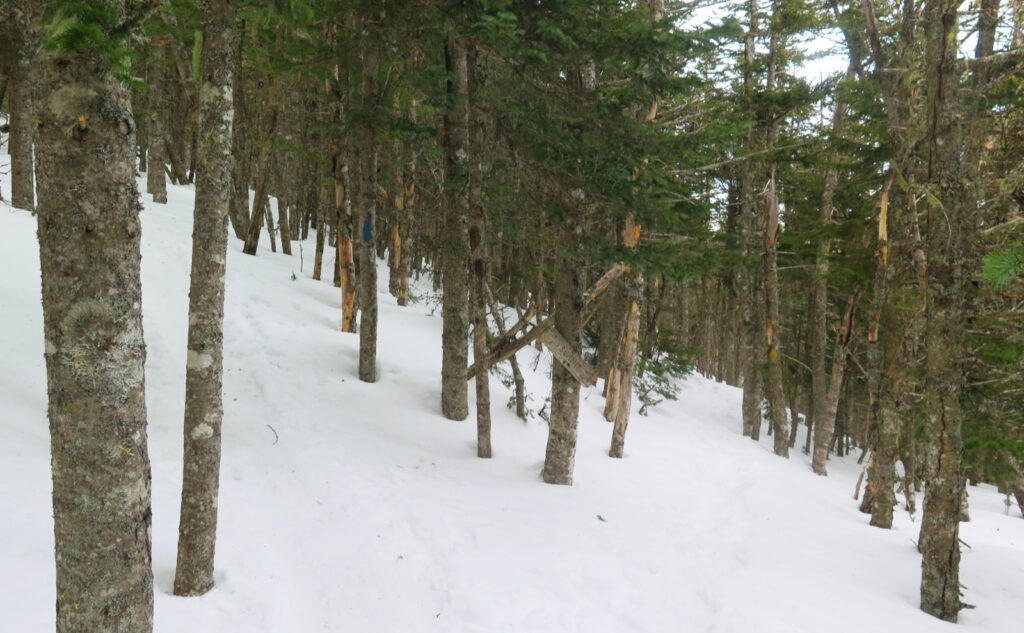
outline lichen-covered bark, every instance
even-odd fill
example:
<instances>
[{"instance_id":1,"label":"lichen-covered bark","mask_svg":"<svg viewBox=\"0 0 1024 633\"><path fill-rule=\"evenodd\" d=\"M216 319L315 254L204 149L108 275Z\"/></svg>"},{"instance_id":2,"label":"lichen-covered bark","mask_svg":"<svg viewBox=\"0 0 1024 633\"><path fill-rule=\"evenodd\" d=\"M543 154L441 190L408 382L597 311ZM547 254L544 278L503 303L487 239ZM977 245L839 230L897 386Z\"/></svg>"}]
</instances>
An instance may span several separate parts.
<instances>
[{"instance_id":1,"label":"lichen-covered bark","mask_svg":"<svg viewBox=\"0 0 1024 633\"><path fill-rule=\"evenodd\" d=\"M580 383L565 366L555 360L552 369L551 413L549 424L549 431L542 477L546 483L572 485L577 436L580 389ZM582 350L582 334L584 298L579 272L575 263L563 258L556 276L554 291L554 326L578 355Z\"/></svg>"},{"instance_id":2,"label":"lichen-covered bark","mask_svg":"<svg viewBox=\"0 0 1024 633\"><path fill-rule=\"evenodd\" d=\"M190 296L184 427L184 465L177 562L174 589L175 595L201 595L213 588L223 409L222 397L224 292L227 239L227 217L232 177L231 141L233 114L233 85L234 5L232 0L209 0L204 5L199 109L200 143L198 148Z\"/></svg>"},{"instance_id":3,"label":"lichen-covered bark","mask_svg":"<svg viewBox=\"0 0 1024 633\"><path fill-rule=\"evenodd\" d=\"M469 142L468 71L467 51L464 43L457 36L449 36L445 44L445 58L448 75L447 92L450 103L444 121L445 215L441 257L443 293L442 298L442 377L441 400L443 416L453 420L464 420L468 415L468 389L465 374L468 361L469 308L468 304L469 274L468 260L469 172L470 147Z\"/></svg>"},{"instance_id":4,"label":"lichen-covered bark","mask_svg":"<svg viewBox=\"0 0 1024 633\"><path fill-rule=\"evenodd\" d=\"M957 56L957 11L960 0L935 0L926 4L924 16L926 42L928 146L928 185L932 194L928 211L928 293L927 306L925 406L927 415L927 456L929 477L919 544L922 553L921 610L936 617L955 622L961 608L959 574L959 526L963 484L961 427L963 420L960 399L964 385L965 313L973 278L972 247L977 225L971 206L963 204L964 189L961 163L963 143L960 130L959 74Z\"/></svg>"},{"instance_id":5,"label":"lichen-covered bark","mask_svg":"<svg viewBox=\"0 0 1024 633\"><path fill-rule=\"evenodd\" d=\"M42 87L38 110L37 176L39 185L38 230L40 249L48 403L51 439L56 572L56 630L62 633L147 633L152 630L152 605L150 469L147 446L144 367L145 353L141 309L139 194L136 184L134 124L128 89L113 78L108 63L96 51L43 51L36 64ZM124 3L109 1L115 11Z\"/></svg>"}]
</instances>

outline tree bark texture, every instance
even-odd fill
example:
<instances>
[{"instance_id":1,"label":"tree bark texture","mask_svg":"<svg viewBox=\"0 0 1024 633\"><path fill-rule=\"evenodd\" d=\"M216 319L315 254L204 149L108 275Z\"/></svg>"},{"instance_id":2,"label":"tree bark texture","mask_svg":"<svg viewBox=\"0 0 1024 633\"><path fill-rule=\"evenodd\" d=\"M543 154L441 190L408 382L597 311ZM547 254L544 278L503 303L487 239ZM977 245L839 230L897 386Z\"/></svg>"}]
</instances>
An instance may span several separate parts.
<instances>
[{"instance_id":1,"label":"tree bark texture","mask_svg":"<svg viewBox=\"0 0 1024 633\"><path fill-rule=\"evenodd\" d=\"M442 313L443 321L442 344L442 414L451 420L464 420L468 415L468 388L465 378L465 369L468 363L468 345L469 323L468 294L469 278L468 269L469 163L470 157L468 85L468 63L466 46L457 36L449 36L445 44L445 58L448 75L447 90L449 105L444 121L445 217L441 259L443 280Z\"/></svg>"},{"instance_id":2,"label":"tree bark texture","mask_svg":"<svg viewBox=\"0 0 1024 633\"><path fill-rule=\"evenodd\" d=\"M485 217L482 194L484 167L481 153L474 151L469 172L469 214L468 218L469 258L471 279L470 296L470 308L473 327L472 334L474 361L476 368L475 384L478 458L492 458L491 429L491 411L489 385L489 369L487 345L487 247L485 241ZM479 119L474 113L479 111L476 49L471 47L467 51L468 96L471 125L470 130L470 145L475 148L483 147L483 130Z\"/></svg>"},{"instance_id":3,"label":"tree bark texture","mask_svg":"<svg viewBox=\"0 0 1024 633\"><path fill-rule=\"evenodd\" d=\"M620 349L611 372L619 384L615 390L614 402L609 389L609 402L613 402L613 430L609 455L615 458L623 458L625 435L628 424L632 399L632 382L639 337L640 315L640 303L643 293L643 278L638 272L627 277L627 287L629 288L628 309L625 320L625 329Z\"/></svg>"},{"instance_id":4,"label":"tree bark texture","mask_svg":"<svg viewBox=\"0 0 1024 633\"><path fill-rule=\"evenodd\" d=\"M62 633L149 633L153 624L153 578L151 568L151 499L144 388L145 350L141 310L139 194L135 177L135 136L129 91L113 77L104 55L93 50L58 52L44 50L36 64L42 84L37 147L39 194L38 232L40 248L48 402L51 439L56 571L56 630ZM121 11L123 2L105 2L113 11Z\"/></svg>"},{"instance_id":5,"label":"tree bark texture","mask_svg":"<svg viewBox=\"0 0 1024 633\"><path fill-rule=\"evenodd\" d=\"M553 362L552 373L551 413L549 423L549 431L542 477L546 483L572 485L576 445L579 407L580 383L565 366L558 362ZM576 264L564 259L559 266L555 282L554 295L554 326L578 355L582 351L583 301L582 285Z\"/></svg>"},{"instance_id":6,"label":"tree bark texture","mask_svg":"<svg viewBox=\"0 0 1024 633\"><path fill-rule=\"evenodd\" d=\"M359 132L360 144L360 176L358 222L360 237L358 241L359 273L357 277L359 310L359 380L366 382L377 382L376 358L378 309L376 255L374 238L377 219L379 146L375 122L370 118ZM368 26L370 35L363 59L363 83L361 88L364 112L373 113L378 108L378 59L376 30L380 27L374 23Z\"/></svg>"},{"instance_id":7,"label":"tree bark texture","mask_svg":"<svg viewBox=\"0 0 1024 633\"><path fill-rule=\"evenodd\" d=\"M831 240L821 239L816 253L812 283L812 299L810 344L812 384L808 420L808 426L812 427L826 417L827 400L832 388L826 372L828 297L827 277L829 270L829 257L831 249ZM838 184L838 171L839 151L833 148L830 153L819 211L821 223L826 224L832 221L835 192ZM824 454L818 462L817 448L821 443L815 430L815 454L812 467L816 474L825 474L825 459L834 429L835 421L833 412L827 435L822 435ZM832 128L833 141L837 141L841 137L849 105L843 100L837 100L833 115ZM856 71L859 64L858 56L852 49L845 80L852 82L856 77ZM833 364L839 359L838 351L834 351ZM838 398L838 385L835 392ZM833 367L833 378L836 373ZM808 438L812 435L809 429Z\"/></svg>"},{"instance_id":8,"label":"tree bark texture","mask_svg":"<svg viewBox=\"0 0 1024 633\"><path fill-rule=\"evenodd\" d=\"M960 102L958 92L959 75L957 56L957 11L961 0L931 0L924 9L928 131L928 184L934 197L928 209L928 308L927 312L925 405L927 417L927 458L930 471L919 543L922 554L921 609L937 618L955 622L961 608L959 574L959 526L963 484L961 427L963 420L960 399L964 386L965 326L964 308L968 305L969 286L973 283L972 251L977 219L965 214L961 168Z\"/></svg>"},{"instance_id":9,"label":"tree bark texture","mask_svg":"<svg viewBox=\"0 0 1024 633\"><path fill-rule=\"evenodd\" d=\"M352 200L353 194L351 173L348 162L341 162L339 169L340 173L336 177L340 177L341 182L336 184L336 204L339 184L342 188L343 204L338 213L337 242L337 253L339 269L342 304L342 319L341 328L343 332L354 333L356 329L357 304L356 295L356 281L352 229L354 221L352 215Z\"/></svg>"},{"instance_id":10,"label":"tree bark texture","mask_svg":"<svg viewBox=\"0 0 1024 633\"><path fill-rule=\"evenodd\" d=\"M236 37L237 43L233 59L234 67L234 87L232 91L233 117L233 133L231 139L231 151L233 159L232 188L228 212L233 233L237 239L244 240L248 229L248 221L250 161L246 140L246 131L243 126L247 121L247 112L243 79L244 60L243 55L243 47L246 37ZM235 26L237 33L245 33L245 21L239 21Z\"/></svg>"},{"instance_id":11,"label":"tree bark texture","mask_svg":"<svg viewBox=\"0 0 1024 633\"><path fill-rule=\"evenodd\" d=\"M150 76L148 97L147 128L148 145L147 152L147 191L151 196L154 203L167 204L166 178L168 123L168 64L166 47L174 43L155 43L150 48L150 55L148 68Z\"/></svg>"},{"instance_id":12,"label":"tree bark texture","mask_svg":"<svg viewBox=\"0 0 1024 633\"><path fill-rule=\"evenodd\" d=\"M743 422L743 435L758 441L762 422L763 378L763 355L760 340L761 322L758 277L753 266L749 265L755 252L756 244L753 165L746 165L742 168L739 180L741 212L739 220L741 244L746 265L738 272L742 321L740 367L743 384L742 418ZM748 0L748 12L749 27L745 35L744 54L744 91L748 100L752 99L755 36L758 26L758 10L756 0ZM753 128L748 128L744 145L753 152L754 147Z\"/></svg>"},{"instance_id":13,"label":"tree bark texture","mask_svg":"<svg viewBox=\"0 0 1024 633\"><path fill-rule=\"evenodd\" d=\"M820 415L817 419L814 429L814 450L812 458L812 471L819 475L827 475L826 462L834 434L839 400L852 338L855 297L850 297L836 340L833 353L832 373L823 398Z\"/></svg>"},{"instance_id":14,"label":"tree bark texture","mask_svg":"<svg viewBox=\"0 0 1024 633\"><path fill-rule=\"evenodd\" d=\"M13 66L9 84L10 130L8 149L11 157L11 200L14 207L30 210L35 209L35 197L33 147L36 125L33 114L35 94L37 90L37 83L34 51L38 46L31 20L25 17L33 1L19 0L23 17L16 19L15 50Z\"/></svg>"},{"instance_id":15,"label":"tree bark texture","mask_svg":"<svg viewBox=\"0 0 1024 633\"><path fill-rule=\"evenodd\" d=\"M200 64L202 81L199 91L199 138L194 217L185 402L183 483L176 573L174 583L174 595L201 595L213 588L223 410L222 393L224 304L228 208L232 187L233 59L235 12L233 0L206 0L203 10L203 46Z\"/></svg>"},{"instance_id":16,"label":"tree bark texture","mask_svg":"<svg viewBox=\"0 0 1024 633\"><path fill-rule=\"evenodd\" d=\"M270 161L273 145L275 141L280 103L280 78L275 77L270 80L266 96L265 107L266 129L256 166L256 182L255 193L247 226L247 232L243 249L243 253L251 255L256 254L261 233L266 213L265 206L267 204ZM268 230L272 232L274 227L269 226Z\"/></svg>"},{"instance_id":17,"label":"tree bark texture","mask_svg":"<svg viewBox=\"0 0 1024 633\"><path fill-rule=\"evenodd\" d=\"M775 187L774 166L765 197L764 272L765 323L764 328L768 370L765 393L769 404L772 429L774 434L773 443L775 454L788 458L788 429L786 423L786 410L782 387L782 360L780 327L779 286L777 260L777 239L781 229L779 219L779 203Z\"/></svg>"}]
</instances>

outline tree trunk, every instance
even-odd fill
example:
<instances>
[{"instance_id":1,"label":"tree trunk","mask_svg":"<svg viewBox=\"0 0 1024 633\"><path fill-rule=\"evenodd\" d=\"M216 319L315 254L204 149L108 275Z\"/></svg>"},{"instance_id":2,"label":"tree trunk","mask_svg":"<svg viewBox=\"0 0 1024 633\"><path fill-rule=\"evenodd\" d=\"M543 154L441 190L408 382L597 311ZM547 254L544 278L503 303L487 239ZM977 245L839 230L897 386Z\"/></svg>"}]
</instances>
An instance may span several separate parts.
<instances>
[{"instance_id":1,"label":"tree trunk","mask_svg":"<svg viewBox=\"0 0 1024 633\"><path fill-rule=\"evenodd\" d=\"M356 315L357 311L355 267L354 260L353 237L352 199L354 192L352 188L351 174L348 162L341 162L339 169L341 182L336 184L336 204L339 184L342 190L342 207L338 212L338 226L337 255L340 274L340 283L342 302L342 332L354 333L356 329Z\"/></svg>"},{"instance_id":2,"label":"tree trunk","mask_svg":"<svg viewBox=\"0 0 1024 633\"><path fill-rule=\"evenodd\" d=\"M464 370L468 364L468 268L467 261L469 201L468 197L470 148L469 131L470 114L468 104L468 64L465 44L456 35L449 35L445 44L445 58L448 75L447 88L449 104L444 121L445 203L445 219L441 258L443 291L442 302L443 331L442 336L442 412L449 420L464 420L468 415L468 396Z\"/></svg>"},{"instance_id":3,"label":"tree trunk","mask_svg":"<svg viewBox=\"0 0 1024 633\"><path fill-rule=\"evenodd\" d=\"M97 48L59 52L44 49L35 64L42 86L38 126L37 160L39 191L38 233L40 250L48 403L51 439L56 576L56 631L73 632L150 633L153 625L153 577L151 567L151 486L147 441L144 368L145 349L141 311L139 194L136 183L134 125L128 90L116 79L105 56ZM112 0L100 4L117 15L124 3Z\"/></svg>"},{"instance_id":4,"label":"tree trunk","mask_svg":"<svg viewBox=\"0 0 1024 633\"><path fill-rule=\"evenodd\" d=\"M742 418L743 422L743 435L758 441L762 422L763 380L762 376L763 354L760 342L760 306L757 275L751 263L756 243L755 233L754 190L753 165L748 164L742 168L739 180L741 212L740 217L740 236L745 266L739 270L739 289L742 306L742 325L740 363L743 386ZM748 100L752 100L755 36L758 26L756 0L750 0L747 8L749 27L745 35L744 56L744 92ZM747 149L754 151L753 128L748 128L744 144Z\"/></svg>"},{"instance_id":5,"label":"tree trunk","mask_svg":"<svg viewBox=\"0 0 1024 633\"><path fill-rule=\"evenodd\" d=\"M270 85L267 90L265 106L266 118L266 128L264 140L257 163L256 184L255 193L249 218L243 253L251 255L256 254L265 216L265 205L267 205L270 158L276 133L280 96L280 79L275 77L270 80ZM267 228L272 232L273 226Z\"/></svg>"},{"instance_id":6,"label":"tree trunk","mask_svg":"<svg viewBox=\"0 0 1024 633\"><path fill-rule=\"evenodd\" d=\"M289 205L279 197L278 202L278 216L279 220L278 225L280 234L282 253L288 255L292 255L290 228Z\"/></svg>"},{"instance_id":7,"label":"tree trunk","mask_svg":"<svg viewBox=\"0 0 1024 633\"><path fill-rule=\"evenodd\" d=\"M764 290L766 319L764 329L767 348L768 372L765 392L771 418L774 451L776 455L788 458L788 429L786 423L786 413L782 387L782 356L781 347L778 269L776 261L777 239L780 230L778 197L775 188L775 175L773 166L766 194L766 213L764 263L765 285Z\"/></svg>"},{"instance_id":8,"label":"tree trunk","mask_svg":"<svg viewBox=\"0 0 1024 633\"><path fill-rule=\"evenodd\" d=\"M549 431L542 477L546 483L572 485L576 445L579 407L580 383L562 363L553 361L552 373L551 413L549 423ZM582 285L576 265L564 258L559 265L554 287L554 326L576 353L582 352L582 320L583 300Z\"/></svg>"},{"instance_id":9,"label":"tree trunk","mask_svg":"<svg viewBox=\"0 0 1024 633\"><path fill-rule=\"evenodd\" d=\"M839 400L852 338L855 297L850 297L834 346L832 372L823 400L821 413L814 428L814 450L812 460L812 470L819 475L827 475L826 462L834 433Z\"/></svg>"},{"instance_id":10,"label":"tree trunk","mask_svg":"<svg viewBox=\"0 0 1024 633\"><path fill-rule=\"evenodd\" d=\"M15 19L16 24L13 28L20 32L15 34L15 52L9 87L10 133L8 139L9 143L12 205L30 211L35 209L35 201L33 143L36 135L33 131L37 126L34 120L34 98L37 88L35 53L38 44L32 20L24 13ZM22 11L30 11L31 1L20 0Z\"/></svg>"},{"instance_id":11,"label":"tree trunk","mask_svg":"<svg viewBox=\"0 0 1024 633\"><path fill-rule=\"evenodd\" d=\"M209 0L203 7L203 43L199 100L199 139L194 218L186 377L183 480L177 563L174 585L174 595L201 595L213 588L221 445L224 298L227 240L227 212L231 193L232 165L232 99L234 62L233 57L235 10L233 0Z\"/></svg>"},{"instance_id":12,"label":"tree trunk","mask_svg":"<svg viewBox=\"0 0 1024 633\"><path fill-rule=\"evenodd\" d=\"M964 386L965 324L964 306L969 305L969 294L974 272L972 254L977 219L969 216L971 205L964 205L964 187L962 182L959 85L957 53L957 11L961 0L936 0L925 5L924 15L926 55L928 180L933 196L928 211L928 303L927 308L925 405L927 416L927 457L930 473L919 542L922 555L921 610L941 619L956 622L961 607L959 576L959 519L963 485L961 428L963 419L960 400Z\"/></svg>"},{"instance_id":13,"label":"tree trunk","mask_svg":"<svg viewBox=\"0 0 1024 633\"><path fill-rule=\"evenodd\" d=\"M835 403L828 402L836 376L834 365L831 384L826 373L828 294L827 276L829 271L830 240L821 239L815 258L814 275L812 279L812 297L810 345L812 382L808 422L809 426L820 425L822 420L831 417L828 428L823 430L820 442L815 429L815 453L812 465L814 472L820 475L825 474L825 461L835 423ZM819 217L822 223L826 224L832 221L835 192L838 184L838 169L839 151L833 148L830 153L823 191L819 209ZM838 100L833 114L832 129L833 143L841 137L848 110L846 100ZM850 47L850 58L845 81L852 82L856 77L856 71L860 64L859 55ZM833 355L834 363L840 359L840 352L836 348ZM818 457L818 446L823 449L824 455ZM839 393L837 385L834 393L837 400ZM844 364L846 351L842 352ZM841 385L842 371L838 378ZM809 427L808 438L812 435ZM848 308L852 313L852 303Z\"/></svg>"},{"instance_id":14,"label":"tree trunk","mask_svg":"<svg viewBox=\"0 0 1024 633\"><path fill-rule=\"evenodd\" d=\"M643 277L638 273L633 273L626 280L629 288L628 299L628 309L625 322L625 331L613 370L615 378L620 382L615 391L612 439L609 455L615 458L623 458L625 434L628 424L632 399L632 383L639 336L640 314L640 303L643 293ZM609 393L609 402L613 401Z\"/></svg>"},{"instance_id":15,"label":"tree trunk","mask_svg":"<svg viewBox=\"0 0 1024 633\"><path fill-rule=\"evenodd\" d=\"M168 105L168 92L167 47L173 43L156 43L150 49L149 69L150 76L148 98L148 123L147 128L148 144L147 167L147 191L151 196L154 203L167 204L166 174L167 154L166 149L168 133L167 119Z\"/></svg>"},{"instance_id":16,"label":"tree trunk","mask_svg":"<svg viewBox=\"0 0 1024 633\"><path fill-rule=\"evenodd\" d=\"M276 228L274 224L270 201L268 196L263 204L263 208L267 227L271 250L272 252L276 253L277 249L276 242Z\"/></svg>"},{"instance_id":17,"label":"tree trunk","mask_svg":"<svg viewBox=\"0 0 1024 633\"><path fill-rule=\"evenodd\" d=\"M314 226L316 233L314 264L312 275L313 280L321 280L323 256L327 230L325 219L328 211L328 207L325 198L327 195L327 190L322 186L318 186L319 194L317 201L316 209L314 213Z\"/></svg>"},{"instance_id":18,"label":"tree trunk","mask_svg":"<svg viewBox=\"0 0 1024 633\"><path fill-rule=\"evenodd\" d=\"M236 238L244 240L248 230L248 222L250 166L249 155L246 140L246 130L244 126L248 124L248 113L246 105L243 75L244 65L243 53L245 26L244 20L240 20L236 26L236 31L240 34L237 38L237 45L234 60L235 67L232 97L234 117L231 151L233 159L232 193L229 202L228 214L233 231Z\"/></svg>"},{"instance_id":19,"label":"tree trunk","mask_svg":"<svg viewBox=\"0 0 1024 633\"><path fill-rule=\"evenodd\" d=\"M516 406L516 416L525 421L527 419L525 397L525 380L521 371L515 354L512 354L509 358L511 368L513 376L514 390L514 395ZM500 335L503 338L507 335L503 316L501 310L488 286L486 289L489 306Z\"/></svg>"},{"instance_id":20,"label":"tree trunk","mask_svg":"<svg viewBox=\"0 0 1024 633\"><path fill-rule=\"evenodd\" d=\"M575 259L579 254L579 240L587 213L586 192L579 187L565 192L566 220L563 230L562 251L559 257L553 297L554 328L578 356L582 351L583 309L585 304L581 266ZM563 364L553 361L552 374L551 407L548 438L542 477L546 483L572 485L577 437L580 389L580 382ZM574 84L579 96L596 89L596 67L591 59L575 72Z\"/></svg>"},{"instance_id":21,"label":"tree trunk","mask_svg":"<svg viewBox=\"0 0 1024 633\"><path fill-rule=\"evenodd\" d=\"M377 289L377 273L374 236L378 195L378 139L374 122L366 122L359 133L361 140L360 161L359 222L361 237L358 241L359 273L357 277L360 315L359 326L360 347L359 352L359 380L366 382L377 382L376 359L378 308ZM364 54L362 95L364 112L372 112L379 106L377 77L378 67L377 48L380 39L376 37L376 30L380 28L375 22L369 25L370 37Z\"/></svg>"},{"instance_id":22,"label":"tree trunk","mask_svg":"<svg viewBox=\"0 0 1024 633\"><path fill-rule=\"evenodd\" d=\"M474 354L478 457L483 458L492 458L488 352L487 347L487 247L485 241L485 217L482 196L484 169L481 152L474 152L469 171L469 212L468 219L470 272L471 276L470 307L473 329L472 333ZM467 51L467 86L471 126L470 131L470 148L483 148L483 129L475 112L479 111L476 49L471 46Z\"/></svg>"}]
</instances>

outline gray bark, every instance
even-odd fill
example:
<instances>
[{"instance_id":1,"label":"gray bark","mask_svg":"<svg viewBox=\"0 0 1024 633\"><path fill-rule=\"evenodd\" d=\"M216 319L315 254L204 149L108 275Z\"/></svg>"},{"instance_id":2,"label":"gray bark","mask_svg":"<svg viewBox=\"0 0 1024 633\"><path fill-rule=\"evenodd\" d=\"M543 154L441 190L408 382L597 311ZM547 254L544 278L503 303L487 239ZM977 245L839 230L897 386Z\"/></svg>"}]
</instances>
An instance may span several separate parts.
<instances>
[{"instance_id":1,"label":"gray bark","mask_svg":"<svg viewBox=\"0 0 1024 633\"><path fill-rule=\"evenodd\" d=\"M580 188L565 192L568 222L563 231L565 247L559 258L553 297L554 328L571 347L577 356L582 352L583 310L586 302L580 265L574 259L577 255L579 238L587 212L586 192ZM572 485L576 449L580 390L580 382L566 366L558 362L553 362L552 373L551 412L549 422L549 431L542 477L546 483ZM575 89L580 94L592 91L596 86L596 67L591 59L575 72Z\"/></svg>"},{"instance_id":2,"label":"gray bark","mask_svg":"<svg viewBox=\"0 0 1024 633\"><path fill-rule=\"evenodd\" d=\"M10 131L9 140L12 203L14 207L31 210L35 207L33 143L36 135L34 131L37 127L33 114L35 94L38 90L35 64L36 50L39 45L34 16L43 4L35 0L18 0L15 4L16 15L14 27L14 57L9 82Z\"/></svg>"},{"instance_id":3,"label":"gray bark","mask_svg":"<svg viewBox=\"0 0 1024 633\"><path fill-rule=\"evenodd\" d=\"M465 378L465 369L468 364L468 345L469 323L468 294L469 279L468 270L469 163L470 157L468 91L468 64L465 44L456 36L449 36L445 44L446 67L449 77L447 84L449 107L444 120L445 200L445 223L441 258L443 291L442 302L443 331L442 336L442 414L451 420L464 420L468 415L468 388Z\"/></svg>"},{"instance_id":4,"label":"gray bark","mask_svg":"<svg viewBox=\"0 0 1024 633\"><path fill-rule=\"evenodd\" d=\"M472 334L474 361L476 369L475 379L478 449L478 458L492 458L488 352L487 347L487 251L485 241L485 217L481 190L484 178L482 157L479 152L474 152L470 167L469 212L468 220L469 254L471 276L470 307L473 326ZM474 148L483 147L483 130L475 114L479 107L475 49L471 48L467 52L467 63L469 110L471 125L470 145Z\"/></svg>"},{"instance_id":5,"label":"gray bark","mask_svg":"<svg viewBox=\"0 0 1024 633\"><path fill-rule=\"evenodd\" d=\"M757 276L753 267L749 266L755 249L755 225L753 165L745 165L742 169L739 180L741 212L739 217L741 243L746 265L738 273L742 323L740 365L743 389L742 419L743 423L743 435L758 441L762 419L763 380L762 376L763 354L760 339L760 306ZM750 25L745 36L744 55L744 90L749 100L753 87L753 69L755 46L755 35L758 25L756 0L749 0L747 12ZM752 127L746 134L745 146L752 151L754 146Z\"/></svg>"},{"instance_id":6,"label":"gray bark","mask_svg":"<svg viewBox=\"0 0 1024 633\"><path fill-rule=\"evenodd\" d=\"M139 195L136 184L134 123L128 90L114 78L108 61L95 49L61 52L43 50L35 65L41 80L37 153L39 192L38 232L40 248L48 402L51 438L56 574L56 630L65 633L150 633L153 623L153 578L151 568L150 467L147 446L144 366L145 354L141 308ZM123 2L110 0L104 4L119 12Z\"/></svg>"},{"instance_id":7,"label":"gray bark","mask_svg":"<svg viewBox=\"0 0 1024 633\"><path fill-rule=\"evenodd\" d=\"M243 45L245 37L236 37L237 45L233 59L235 66L232 96L233 118L233 133L231 139L231 151L233 159L232 189L228 213L235 238L245 240L248 228L248 200L250 165L249 156L245 138L245 131L242 125L246 122L247 112L243 87ZM244 21L240 21L235 27L238 33L244 33Z\"/></svg>"},{"instance_id":8,"label":"gray bark","mask_svg":"<svg viewBox=\"0 0 1024 633\"><path fill-rule=\"evenodd\" d=\"M257 161L256 172L256 185L247 229L247 233L242 253L253 255L257 253L258 245L266 213L265 209L268 198L269 171L271 154L276 136L281 93L281 78L274 77L269 80L265 104L266 128L263 145ZM267 227L272 232L273 226Z\"/></svg>"},{"instance_id":9,"label":"gray bark","mask_svg":"<svg viewBox=\"0 0 1024 633\"><path fill-rule=\"evenodd\" d=\"M227 212L231 193L232 167L231 144L233 113L232 109L234 16L234 0L207 0L203 10L203 46L200 69L203 80L199 94L199 122L200 128L194 216L185 403L183 480L176 574L174 584L174 595L201 595L213 588L221 445L223 353L224 290L227 241Z\"/></svg>"},{"instance_id":10,"label":"gray bark","mask_svg":"<svg viewBox=\"0 0 1024 633\"><path fill-rule=\"evenodd\" d=\"M156 44L150 48L149 67L148 118L147 133L148 146L147 159L147 191L152 197L154 203L167 204L166 178L168 123L168 104L167 91L168 77L166 44Z\"/></svg>"},{"instance_id":11,"label":"gray bark","mask_svg":"<svg viewBox=\"0 0 1024 633\"><path fill-rule=\"evenodd\" d=\"M370 118L360 129L361 159L359 169L361 177L359 192L357 255L359 260L357 282L358 302L360 311L359 324L360 349L359 354L359 379L365 382L377 381L376 356L378 309L377 288L377 273L374 236L376 231L378 191L378 141L376 123ZM379 109L377 75L379 66L378 53L379 39L376 34L380 27L375 21L368 25L367 47L364 52L362 96L364 112L370 113Z\"/></svg>"},{"instance_id":12,"label":"gray bark","mask_svg":"<svg viewBox=\"0 0 1024 633\"><path fill-rule=\"evenodd\" d=\"M925 6L927 118L929 124L927 134L929 175L928 184L934 196L928 210L928 291L925 400L928 444L926 449L929 477L919 544L922 554L921 609L937 618L955 622L961 608L959 574L959 526L963 484L961 427L963 420L960 399L964 387L965 325L964 311L973 280L971 252L977 224L969 206L963 204L959 86L957 51L957 24L959 0L937 0Z\"/></svg>"},{"instance_id":13,"label":"gray bark","mask_svg":"<svg viewBox=\"0 0 1024 633\"><path fill-rule=\"evenodd\" d=\"M576 445L579 407L580 383L565 366L558 362L553 362L552 375L551 411L549 425L549 431L542 477L546 483L572 485ZM582 285L576 265L572 262L563 259L557 273L554 291L554 326L578 355L582 350L582 313L584 302Z\"/></svg>"}]
</instances>

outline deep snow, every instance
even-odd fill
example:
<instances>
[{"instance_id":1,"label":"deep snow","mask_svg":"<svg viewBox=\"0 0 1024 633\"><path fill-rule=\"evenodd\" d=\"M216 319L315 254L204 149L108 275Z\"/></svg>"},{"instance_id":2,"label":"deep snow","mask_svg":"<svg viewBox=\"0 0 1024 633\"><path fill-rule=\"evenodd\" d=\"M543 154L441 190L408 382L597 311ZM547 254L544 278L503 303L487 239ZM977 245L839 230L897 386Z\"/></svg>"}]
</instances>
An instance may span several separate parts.
<instances>
[{"instance_id":1,"label":"deep snow","mask_svg":"<svg viewBox=\"0 0 1024 633\"><path fill-rule=\"evenodd\" d=\"M606 457L611 428L602 418L600 391L584 389L574 487L555 487L539 481L547 427L538 417L525 424L503 406L510 392L492 375L494 459L475 458L475 423L444 420L439 411L441 314L425 280L415 287L419 302L401 309L387 293L387 270L380 269L379 383L366 385L356 379L358 337L340 332L340 294L329 281L312 281L312 240L304 246L304 260L270 253L265 234L257 257L244 256L233 238L228 257L224 445L215 590L200 599L171 596L181 475L183 403L192 188L168 186L169 205L155 205L143 194L143 287L154 516L153 539L157 633L196 631L311 633L329 631L771 632L954 631L918 610L919 557L914 546L920 521L899 510L892 531L870 528L851 497L860 468L853 459L832 459L829 478L815 477L799 450L788 462L771 455L768 437L760 445L740 437L740 391L699 377L686 379L679 400L654 407L648 417L633 416L622 461ZM53 630L54 581L44 362L35 218L0 202L0 350L0 495L0 607L6 631ZM1024 589L1024 519L993 488L982 486L970 489L972 522L963 525L962 583L975 610L963 611L959 631L1017 631ZM549 359L529 348L520 352L535 410L547 395Z\"/></svg>"}]
</instances>

